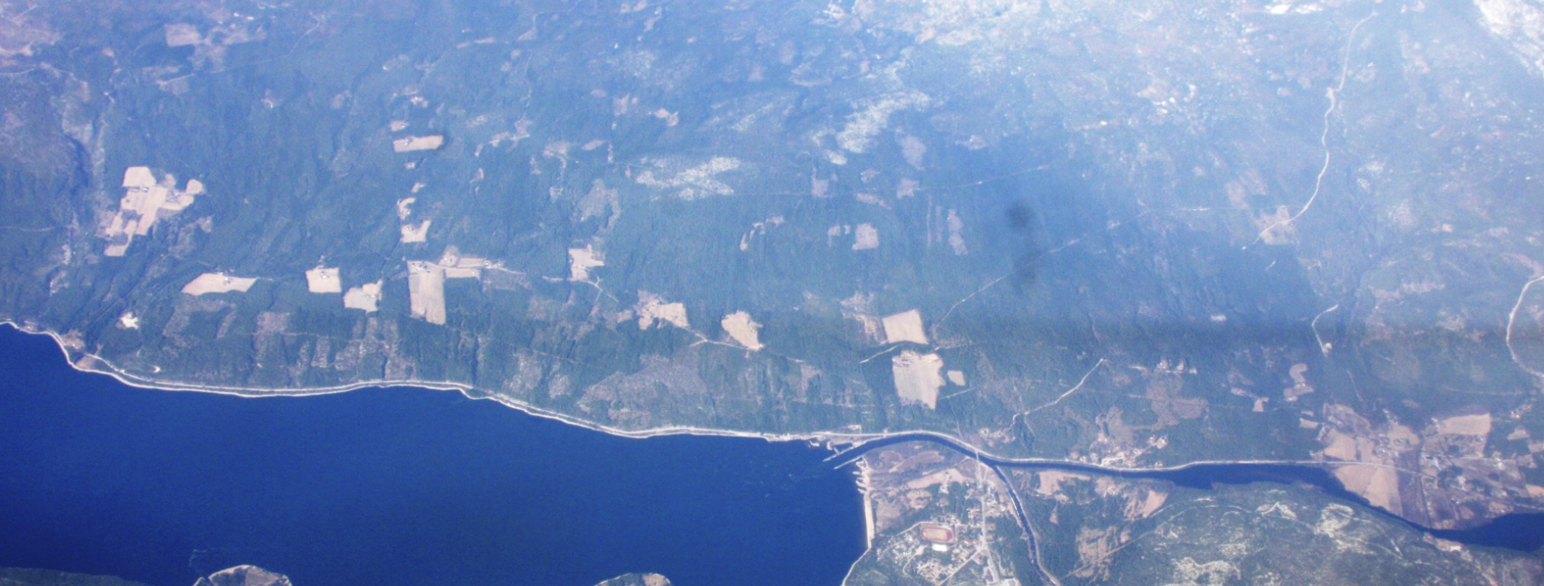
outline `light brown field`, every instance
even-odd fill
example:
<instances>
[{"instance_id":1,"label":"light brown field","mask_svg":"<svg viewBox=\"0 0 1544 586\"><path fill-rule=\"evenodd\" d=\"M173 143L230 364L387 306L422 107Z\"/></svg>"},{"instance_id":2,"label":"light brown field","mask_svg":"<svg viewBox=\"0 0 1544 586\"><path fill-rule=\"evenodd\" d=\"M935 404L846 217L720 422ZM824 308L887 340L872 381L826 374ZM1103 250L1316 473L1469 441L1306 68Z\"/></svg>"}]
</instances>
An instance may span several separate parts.
<instances>
[{"instance_id":1,"label":"light brown field","mask_svg":"<svg viewBox=\"0 0 1544 586\"><path fill-rule=\"evenodd\" d=\"M1081 474L1056 470L1044 470L1036 473L1037 481L1036 493L1043 496L1049 496L1060 492L1062 483L1075 480L1082 481L1090 480L1089 476Z\"/></svg>"},{"instance_id":2,"label":"light brown field","mask_svg":"<svg viewBox=\"0 0 1544 586\"><path fill-rule=\"evenodd\" d=\"M651 114L656 118L665 121L666 127L676 126L679 122L679 113L673 113L663 108L659 108Z\"/></svg>"},{"instance_id":3,"label":"light brown field","mask_svg":"<svg viewBox=\"0 0 1544 586\"><path fill-rule=\"evenodd\" d=\"M660 321L667 322L684 329L690 328L686 310L684 304L676 302L658 305L652 308L651 314Z\"/></svg>"},{"instance_id":4,"label":"light brown field","mask_svg":"<svg viewBox=\"0 0 1544 586\"><path fill-rule=\"evenodd\" d=\"M1302 363L1293 364L1289 369L1289 374L1293 381L1293 387L1283 390L1283 394L1286 401L1291 402L1295 401L1300 397L1315 392L1315 390L1308 382L1305 375L1309 368L1306 364Z\"/></svg>"},{"instance_id":5,"label":"light brown field","mask_svg":"<svg viewBox=\"0 0 1544 586\"><path fill-rule=\"evenodd\" d=\"M182 288L182 292L191 295L197 296L209 293L245 292L256 282L256 278L244 278L228 276L222 273L205 273L196 278Z\"/></svg>"},{"instance_id":6,"label":"light brown field","mask_svg":"<svg viewBox=\"0 0 1544 586\"><path fill-rule=\"evenodd\" d=\"M455 246L449 246L437 262L433 264L442 270L446 279L467 278L480 278L484 268L493 267L495 264L479 257L463 256Z\"/></svg>"},{"instance_id":7,"label":"light brown field","mask_svg":"<svg viewBox=\"0 0 1544 586\"><path fill-rule=\"evenodd\" d=\"M445 271L445 278L480 278L482 269L493 266L493 263L479 257L461 256L454 247L450 247L445 253L437 264Z\"/></svg>"},{"instance_id":8,"label":"light brown field","mask_svg":"<svg viewBox=\"0 0 1544 586\"><path fill-rule=\"evenodd\" d=\"M633 307L638 316L638 324L640 329L650 329L656 322L669 323L684 330L690 328L685 307L683 303L667 303L660 296L641 290L638 292L639 302Z\"/></svg>"},{"instance_id":9,"label":"light brown field","mask_svg":"<svg viewBox=\"0 0 1544 586\"><path fill-rule=\"evenodd\" d=\"M410 316L442 326L446 320L446 310L443 286L444 282L444 269L436 264L420 261L408 261L410 297Z\"/></svg>"},{"instance_id":10,"label":"light brown field","mask_svg":"<svg viewBox=\"0 0 1544 586\"><path fill-rule=\"evenodd\" d=\"M1133 520L1147 518L1157 511L1166 502L1168 493L1156 490L1146 489L1133 492L1125 512L1128 519Z\"/></svg>"},{"instance_id":11,"label":"light brown field","mask_svg":"<svg viewBox=\"0 0 1544 586\"><path fill-rule=\"evenodd\" d=\"M891 344L903 342L909 342L926 345L928 342L919 310L914 309L890 315L883 318L883 324L887 342Z\"/></svg>"},{"instance_id":12,"label":"light brown field","mask_svg":"<svg viewBox=\"0 0 1544 586\"><path fill-rule=\"evenodd\" d=\"M183 23L173 23L164 25L165 39L166 44L170 47L179 47L199 44L203 42L203 38L194 25Z\"/></svg>"},{"instance_id":13,"label":"light brown field","mask_svg":"<svg viewBox=\"0 0 1544 586\"><path fill-rule=\"evenodd\" d=\"M965 374L959 370L948 370L946 373L949 382L957 386L966 386L966 381Z\"/></svg>"},{"instance_id":14,"label":"light brown field","mask_svg":"<svg viewBox=\"0 0 1544 586\"><path fill-rule=\"evenodd\" d=\"M377 311L377 305L381 295L381 281L364 284L359 287L350 288L343 298L345 308L365 310L368 314Z\"/></svg>"},{"instance_id":15,"label":"light brown field","mask_svg":"<svg viewBox=\"0 0 1544 586\"><path fill-rule=\"evenodd\" d=\"M834 225L827 229L828 242L828 246L831 246L836 238L850 232L850 226L842 225Z\"/></svg>"},{"instance_id":16,"label":"light brown field","mask_svg":"<svg viewBox=\"0 0 1544 586\"><path fill-rule=\"evenodd\" d=\"M902 149L904 159L912 166L920 170L923 167L924 157L928 149L922 141L914 136L906 135L898 139L898 143Z\"/></svg>"},{"instance_id":17,"label":"light brown field","mask_svg":"<svg viewBox=\"0 0 1544 586\"><path fill-rule=\"evenodd\" d=\"M953 252L957 255L964 255L968 253L968 248L963 237L962 232L964 225L963 219L959 217L954 209L949 209L947 214L946 223L948 230L948 242Z\"/></svg>"},{"instance_id":18,"label":"light brown field","mask_svg":"<svg viewBox=\"0 0 1544 586\"><path fill-rule=\"evenodd\" d=\"M1358 459L1358 450L1356 438L1335 430L1328 430L1326 438L1328 442L1323 452L1326 456L1340 460L1354 461Z\"/></svg>"},{"instance_id":19,"label":"light brown field","mask_svg":"<svg viewBox=\"0 0 1544 586\"><path fill-rule=\"evenodd\" d=\"M599 217L606 214L609 209L612 223L620 214L620 209L617 189L608 189L603 180L597 179L592 182L592 188L581 198L576 207L579 214L579 221L583 222L595 217Z\"/></svg>"},{"instance_id":20,"label":"light brown field","mask_svg":"<svg viewBox=\"0 0 1544 586\"><path fill-rule=\"evenodd\" d=\"M575 281L586 282L590 280L590 269L604 266L604 257L602 253L589 246L581 249L569 249L571 280Z\"/></svg>"},{"instance_id":21,"label":"light brown field","mask_svg":"<svg viewBox=\"0 0 1544 586\"><path fill-rule=\"evenodd\" d=\"M176 179L171 175L166 175L158 182L153 173L147 166L127 167L122 184L126 194L120 199L120 209L104 230L104 236L110 241L103 254L110 256L124 256L134 237L148 234L163 212L167 215L175 214L190 205L196 196L204 192L204 185L196 180L189 180L185 189L180 191L175 189Z\"/></svg>"},{"instance_id":22,"label":"light brown field","mask_svg":"<svg viewBox=\"0 0 1544 586\"><path fill-rule=\"evenodd\" d=\"M308 290L313 293L342 293L340 276L338 268L331 268L317 267L305 273L307 278Z\"/></svg>"},{"instance_id":23,"label":"light brown field","mask_svg":"<svg viewBox=\"0 0 1544 586\"><path fill-rule=\"evenodd\" d=\"M1262 230L1258 238L1268 245L1281 245L1294 243L1296 239L1295 225L1289 221L1292 217L1291 211L1283 205L1273 214L1262 213L1253 220L1256 228Z\"/></svg>"},{"instance_id":24,"label":"light brown field","mask_svg":"<svg viewBox=\"0 0 1544 586\"><path fill-rule=\"evenodd\" d=\"M426 242L426 236L432 220L425 220L418 225L405 224L401 226L401 243L417 243Z\"/></svg>"},{"instance_id":25,"label":"light brown field","mask_svg":"<svg viewBox=\"0 0 1544 586\"><path fill-rule=\"evenodd\" d=\"M750 315L743 311L738 311L723 318L720 324L734 341L751 350L758 351L764 347L759 341L759 329L763 326L754 321Z\"/></svg>"},{"instance_id":26,"label":"light brown field","mask_svg":"<svg viewBox=\"0 0 1544 586\"><path fill-rule=\"evenodd\" d=\"M1422 438L1406 425L1390 424L1385 431L1372 436L1363 436L1335 428L1348 420L1366 422L1350 411L1343 409L1339 412L1328 410L1319 439L1324 446L1323 457L1333 460L1366 463L1337 466L1331 469L1347 490L1366 498L1370 504L1401 515L1403 503L1399 484L1399 472L1392 466L1397 463L1399 454L1420 445Z\"/></svg>"},{"instance_id":27,"label":"light brown field","mask_svg":"<svg viewBox=\"0 0 1544 586\"><path fill-rule=\"evenodd\" d=\"M134 167L128 167L125 171L124 178L121 186L125 188L140 188L145 189L157 185L157 181L154 175L147 166L136 166Z\"/></svg>"},{"instance_id":28,"label":"light brown field","mask_svg":"<svg viewBox=\"0 0 1544 586\"><path fill-rule=\"evenodd\" d=\"M942 359L936 354L923 355L907 350L892 358L892 370L897 392L903 404L920 403L931 409L936 408L938 389L944 384L940 372L944 365Z\"/></svg>"},{"instance_id":29,"label":"light brown field","mask_svg":"<svg viewBox=\"0 0 1544 586\"><path fill-rule=\"evenodd\" d=\"M1107 567L1109 558L1119 545L1117 528L1109 527L1101 530L1088 527L1081 527L1076 538L1076 544L1078 555L1078 569L1071 574L1079 578L1091 578Z\"/></svg>"},{"instance_id":30,"label":"light brown field","mask_svg":"<svg viewBox=\"0 0 1544 586\"><path fill-rule=\"evenodd\" d=\"M859 202L880 207L887 209L891 209L891 206L880 197L872 193L863 192L854 193L854 198Z\"/></svg>"},{"instance_id":31,"label":"light brown field","mask_svg":"<svg viewBox=\"0 0 1544 586\"><path fill-rule=\"evenodd\" d=\"M877 316L862 313L844 312L843 317L857 322L861 329L861 336L864 343L875 345L886 344L886 338L883 331L882 319Z\"/></svg>"},{"instance_id":32,"label":"light brown field","mask_svg":"<svg viewBox=\"0 0 1544 586\"><path fill-rule=\"evenodd\" d=\"M1365 465L1347 465L1337 467L1334 473L1348 491L1361 495L1371 504L1397 514L1402 510L1399 493L1397 472L1389 468Z\"/></svg>"},{"instance_id":33,"label":"light brown field","mask_svg":"<svg viewBox=\"0 0 1544 586\"><path fill-rule=\"evenodd\" d=\"M394 140L392 144L394 151L399 153L429 150L438 150L444 143L444 137L441 135L429 135L427 136L421 136L407 137L400 139Z\"/></svg>"},{"instance_id":34,"label":"light brown field","mask_svg":"<svg viewBox=\"0 0 1544 586\"><path fill-rule=\"evenodd\" d=\"M1488 436L1491 430L1493 421L1489 413L1456 416L1438 420L1436 426L1438 434L1449 435Z\"/></svg>"},{"instance_id":35,"label":"light brown field","mask_svg":"<svg viewBox=\"0 0 1544 586\"><path fill-rule=\"evenodd\" d=\"M940 484L953 483L958 483L962 484L972 482L963 473L954 468L948 468L943 470L931 473L916 479L911 480L906 483L906 487L912 489L921 489Z\"/></svg>"},{"instance_id":36,"label":"light brown field","mask_svg":"<svg viewBox=\"0 0 1544 586\"><path fill-rule=\"evenodd\" d=\"M189 179L181 192L174 191L171 198L163 203L162 208L168 210L174 211L179 211L185 208L193 202L195 196L202 195L205 191L205 187L203 183L196 179Z\"/></svg>"},{"instance_id":37,"label":"light brown field","mask_svg":"<svg viewBox=\"0 0 1544 586\"><path fill-rule=\"evenodd\" d=\"M872 225L865 223L855 226L855 241L852 247L853 250L867 250L879 247L879 235L877 230Z\"/></svg>"}]
</instances>

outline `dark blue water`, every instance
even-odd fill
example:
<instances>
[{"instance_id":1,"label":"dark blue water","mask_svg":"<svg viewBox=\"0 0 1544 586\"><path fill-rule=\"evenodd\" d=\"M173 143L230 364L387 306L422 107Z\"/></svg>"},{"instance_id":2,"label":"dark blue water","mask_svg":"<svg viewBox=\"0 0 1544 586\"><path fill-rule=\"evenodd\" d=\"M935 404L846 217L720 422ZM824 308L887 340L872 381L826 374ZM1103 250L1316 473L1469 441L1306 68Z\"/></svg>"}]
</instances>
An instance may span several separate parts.
<instances>
[{"instance_id":1,"label":"dark blue water","mask_svg":"<svg viewBox=\"0 0 1544 586\"><path fill-rule=\"evenodd\" d=\"M1433 530L1373 506L1364 498L1347 490L1328 468L1307 465L1250 463L1244 464L1213 464L1195 465L1180 469L1123 471L1110 470L1096 465L1072 462L1028 463L983 455L951 439L927 432L894 435L849 448L828 458L824 464L829 467L844 467L867 452L881 447L912 441L930 442L969 457L977 458L995 469L1008 468L1053 469L1137 479L1159 480L1192 489L1211 490L1220 484L1242 485L1263 482L1285 484L1318 491L1330 496L1359 505L1367 512L1436 536L1466 544L1509 549L1531 553L1544 553L1544 513L1526 512L1503 515L1477 526L1465 529ZM1016 502L1021 524L1027 523L1021 505Z\"/></svg>"},{"instance_id":2,"label":"dark blue water","mask_svg":"<svg viewBox=\"0 0 1544 586\"><path fill-rule=\"evenodd\" d=\"M372 389L319 397L252 399L128 388L109 378L70 370L53 341L0 327L0 566L34 567L117 576L163 586L190 585L199 574L246 562L290 575L296 585L590 585L617 574L639 571L663 573L681 586L730 584L837 585L864 548L861 499L849 472L810 473L828 453L798 445L729 438L677 437L629 440L528 416L487 401L471 401L455 393L406 388Z\"/></svg>"}]
</instances>

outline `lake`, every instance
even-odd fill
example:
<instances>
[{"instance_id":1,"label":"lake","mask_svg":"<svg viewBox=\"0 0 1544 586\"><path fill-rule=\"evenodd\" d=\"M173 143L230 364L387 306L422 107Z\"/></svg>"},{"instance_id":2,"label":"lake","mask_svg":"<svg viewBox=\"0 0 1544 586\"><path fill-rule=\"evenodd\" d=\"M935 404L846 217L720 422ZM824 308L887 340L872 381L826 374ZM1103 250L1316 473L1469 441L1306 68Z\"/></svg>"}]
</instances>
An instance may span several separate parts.
<instances>
[{"instance_id":1,"label":"lake","mask_svg":"<svg viewBox=\"0 0 1544 586\"><path fill-rule=\"evenodd\" d=\"M323 396L250 399L201 393L143 390L69 368L54 341L0 327L0 566L31 567L116 576L160 586L191 585L198 575L238 564L253 564L286 574L299 586L359 584L527 584L588 586L625 572L658 572L681 586L729 584L837 585L864 549L862 502L850 470L811 473L829 453L800 443L773 443L755 439L687 436L628 439L576 427L453 393L411 388L369 389Z\"/></svg>"}]
</instances>

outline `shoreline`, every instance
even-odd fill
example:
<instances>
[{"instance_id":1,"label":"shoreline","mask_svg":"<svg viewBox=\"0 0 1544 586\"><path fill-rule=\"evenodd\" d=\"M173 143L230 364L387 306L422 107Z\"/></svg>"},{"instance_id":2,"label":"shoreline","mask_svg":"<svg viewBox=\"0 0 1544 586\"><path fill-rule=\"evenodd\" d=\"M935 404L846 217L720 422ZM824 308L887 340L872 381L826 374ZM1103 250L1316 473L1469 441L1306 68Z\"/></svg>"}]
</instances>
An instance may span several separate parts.
<instances>
[{"instance_id":1,"label":"shoreline","mask_svg":"<svg viewBox=\"0 0 1544 586\"><path fill-rule=\"evenodd\" d=\"M552 420L615 436L633 439L686 435L692 436L752 438L772 442L808 441L834 453L825 460L835 468L849 465L868 450L882 446L872 444L888 441L932 441L950 444L979 458L1015 466L1076 467L1087 471L1114 474L1177 472L1199 467L1225 465L1270 465L1336 467L1345 466L1366 466L1391 469L1412 475L1421 473L1384 464L1353 461L1318 460L1194 460L1174 465L1139 467L1112 466L1077 460L1036 457L1009 457L983 449L953 435L929 430L916 430L867 433L817 432L778 434L686 426L669 426L637 431L611 427L490 393L485 396L472 396L473 392L483 392L473 386L460 383L413 380L374 380L329 387L280 389L209 385L150 380L121 371L112 362L94 354L80 352L81 356L107 367L100 370L79 367L73 359L68 343L58 333L3 319L0 324L26 334L47 336L52 339L71 367L78 372L105 375L133 388L178 392L199 392L247 398L320 396L370 388L413 387L439 391L455 391L472 400L489 400L531 416Z\"/></svg>"},{"instance_id":2,"label":"shoreline","mask_svg":"<svg viewBox=\"0 0 1544 586\"><path fill-rule=\"evenodd\" d=\"M407 386L439 391L455 391L470 400L488 400L529 415L627 439L646 439L652 437L680 436L756 438L769 442L803 441L836 454L844 452L838 446L854 447L862 445L873 439L859 436L840 441L843 436L812 434L764 434L679 426L636 432L612 428L490 394L477 398L469 394L475 387L452 383L431 383L416 381L386 381L364 382L334 387L262 392L256 389L172 383L143 380L118 370L112 362L90 353L81 352L83 358L88 357L106 367L103 371L81 368L72 358L70 348L61 335L50 330L35 328L7 319L0 319L0 326L8 326L23 334L47 336L61 353L69 367L77 372L106 375L129 387L158 391L210 393L252 399L289 396L296 397L328 395L375 387ZM864 550L848 567L842 584L872 548L872 525L867 528ZM867 513L870 499L868 484L855 476L855 487ZM866 524L871 523L866 514Z\"/></svg>"},{"instance_id":3,"label":"shoreline","mask_svg":"<svg viewBox=\"0 0 1544 586\"><path fill-rule=\"evenodd\" d=\"M864 511L864 553L848 568L848 576L872 549L874 533L868 477L861 459L867 452L894 444L916 441L938 444L984 463L1001 476L1001 467L1064 469L1122 477L1177 473L1199 468L1226 466L1289 466L1318 469L1328 472L1344 466L1369 466L1424 476L1419 472L1379 463L1304 459L1194 460L1175 465L1140 467L1112 466L1076 460L1036 457L1007 457L981 449L948 433L925 430L872 433L817 432L776 434L685 426L671 426L635 431L606 426L490 393L477 397L471 393L483 393L469 384L417 381L365 381L332 387L273 389L189 384L145 379L119 370L112 362L90 353L71 349L71 343L58 333L5 319L0 323L24 334L49 337L75 372L106 375L128 387L150 390L211 393L253 399L272 397L298 397L328 395L368 388L412 387L438 391L456 391L468 399L492 401L525 414L627 439L680 436L754 438L769 442L804 442L811 447L831 452L818 466L835 470L856 464L852 478ZM1038 558L1038 534L1028 520L1018 495L1012 494L1018 523ZM1439 530L1420 525L1355 498L1348 499L1379 514L1429 534ZM77 364L74 353L93 362L84 367ZM1016 493L1011 484L1006 483L1011 493Z\"/></svg>"},{"instance_id":4,"label":"shoreline","mask_svg":"<svg viewBox=\"0 0 1544 586\"><path fill-rule=\"evenodd\" d=\"M481 392L474 386L458 383L415 380L373 380L328 387L294 388L281 389L195 384L146 379L123 371L106 359L91 353L80 352L80 357L104 365L104 369L82 368L73 360L69 344L56 332L35 328L9 320L0 320L0 326L9 326L24 334L46 336L52 339L72 369L78 372L108 376L127 386L142 389L176 392L198 392L254 399L273 397L299 397L329 395L369 388L412 387L438 391L456 391L471 400L489 400L531 416L553 420L610 435L632 439L681 435L754 438L770 441L819 441L833 452L840 452L830 446L860 444L879 437L874 435L812 434L774 434L682 426L671 426L639 431L633 431L606 426L497 395L473 396L472 392ZM852 437L850 441L838 441L843 437Z\"/></svg>"}]
</instances>

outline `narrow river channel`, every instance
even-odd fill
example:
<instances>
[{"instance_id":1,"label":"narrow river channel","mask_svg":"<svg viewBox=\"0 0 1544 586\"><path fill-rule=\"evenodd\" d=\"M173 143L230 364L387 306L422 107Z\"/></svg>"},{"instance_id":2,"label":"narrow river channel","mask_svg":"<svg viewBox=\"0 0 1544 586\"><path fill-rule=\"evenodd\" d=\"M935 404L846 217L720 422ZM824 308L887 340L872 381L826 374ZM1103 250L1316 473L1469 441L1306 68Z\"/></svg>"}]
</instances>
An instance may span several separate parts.
<instances>
[{"instance_id":1,"label":"narrow river channel","mask_svg":"<svg viewBox=\"0 0 1544 586\"><path fill-rule=\"evenodd\" d=\"M1441 538L1472 545L1506 548L1526 552L1534 552L1544 546L1544 513L1517 513L1501 516L1481 526L1459 530L1433 530L1416 524L1371 505L1362 497L1346 490L1326 465L1300 462L1203 462L1158 469L1113 468L1091 464L1043 459L1010 459L983 453L945 435L919 432L890 435L845 449L826 459L825 465L838 468L852 463L871 450L906 442L929 442L978 460L994 469L1006 481L1001 469L1013 468L1061 470L1126 478L1158 480L1189 488L1208 490L1219 484L1242 484L1269 482L1306 487L1355 504L1366 510ZM1017 503L1021 525L1028 526L1021 503Z\"/></svg>"}]
</instances>

